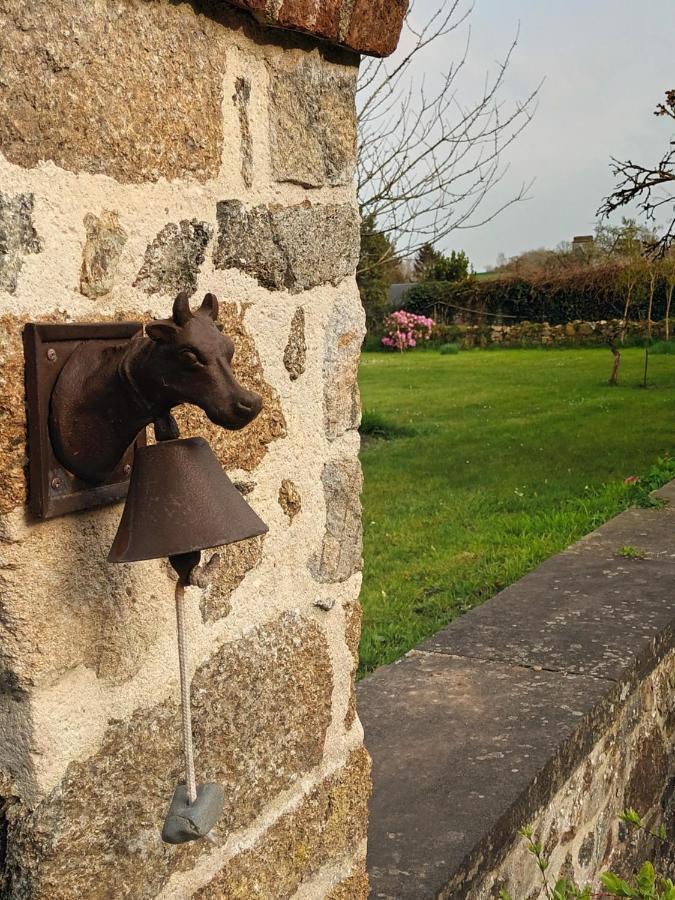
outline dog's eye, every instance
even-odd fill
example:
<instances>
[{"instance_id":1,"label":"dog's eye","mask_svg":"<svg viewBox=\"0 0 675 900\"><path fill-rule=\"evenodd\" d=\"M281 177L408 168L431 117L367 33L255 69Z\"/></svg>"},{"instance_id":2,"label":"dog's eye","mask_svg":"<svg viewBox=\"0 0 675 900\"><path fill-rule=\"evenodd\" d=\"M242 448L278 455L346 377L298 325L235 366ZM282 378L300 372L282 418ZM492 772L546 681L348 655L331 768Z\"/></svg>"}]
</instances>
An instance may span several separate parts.
<instances>
[{"instance_id":1,"label":"dog's eye","mask_svg":"<svg viewBox=\"0 0 675 900\"><path fill-rule=\"evenodd\" d=\"M194 368L202 364L196 354L192 350L185 349L180 352L180 360L183 365L188 368Z\"/></svg>"}]
</instances>

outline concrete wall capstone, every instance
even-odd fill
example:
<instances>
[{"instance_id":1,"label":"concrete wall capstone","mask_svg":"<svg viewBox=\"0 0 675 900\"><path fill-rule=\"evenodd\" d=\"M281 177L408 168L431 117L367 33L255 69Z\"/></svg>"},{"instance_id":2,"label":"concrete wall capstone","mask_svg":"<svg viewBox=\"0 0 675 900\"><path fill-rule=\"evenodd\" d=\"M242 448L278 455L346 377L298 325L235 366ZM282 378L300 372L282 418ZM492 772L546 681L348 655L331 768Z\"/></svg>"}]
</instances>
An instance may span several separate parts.
<instances>
[{"instance_id":1,"label":"concrete wall capstone","mask_svg":"<svg viewBox=\"0 0 675 900\"><path fill-rule=\"evenodd\" d=\"M359 403L355 380L364 320L355 278L360 224L354 189L356 54L309 36L266 28L245 12L223 3L127 0L24 2L0 3L0 462L0 789L3 807L2 896L19 900L134 898L366 898L365 845L370 775L353 688L360 619ZM221 549L200 586L188 589L198 779L225 785L225 814L211 842L169 848L159 839L162 821L182 765L172 573L165 560L112 567L105 560L121 514L120 504L39 523L28 515L22 329L26 322L146 321L167 315L179 289L198 297L211 290L221 298L221 322L235 342L234 372L244 386L263 394L264 412L243 432L223 432L192 406L177 411L182 434L205 436L240 491L271 528L266 536ZM361 49L384 52L393 46L404 4L391 4L391 31L364 37L367 4L334 3L335 20L309 20L309 4L283 4L276 22Z\"/></svg>"}]
</instances>

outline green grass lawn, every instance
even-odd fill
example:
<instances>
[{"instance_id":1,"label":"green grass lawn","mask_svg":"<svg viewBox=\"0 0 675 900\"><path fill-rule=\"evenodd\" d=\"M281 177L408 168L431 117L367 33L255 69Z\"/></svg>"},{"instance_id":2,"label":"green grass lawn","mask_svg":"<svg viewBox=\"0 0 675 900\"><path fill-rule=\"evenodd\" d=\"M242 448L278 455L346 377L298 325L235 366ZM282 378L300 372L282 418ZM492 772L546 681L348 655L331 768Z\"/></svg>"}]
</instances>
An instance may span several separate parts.
<instances>
[{"instance_id":1,"label":"green grass lawn","mask_svg":"<svg viewBox=\"0 0 675 900\"><path fill-rule=\"evenodd\" d=\"M645 352L638 348L624 350L618 388L607 385L613 359L608 349L558 350L476 351L444 356L430 350L399 354L364 353L359 377L364 411L364 559L362 673L395 659L461 613L490 596L639 498L641 489L624 485L627 476L647 474L657 459L674 449L675 355L651 356L649 389L640 388ZM660 479L675 475L672 460Z\"/></svg>"}]
</instances>

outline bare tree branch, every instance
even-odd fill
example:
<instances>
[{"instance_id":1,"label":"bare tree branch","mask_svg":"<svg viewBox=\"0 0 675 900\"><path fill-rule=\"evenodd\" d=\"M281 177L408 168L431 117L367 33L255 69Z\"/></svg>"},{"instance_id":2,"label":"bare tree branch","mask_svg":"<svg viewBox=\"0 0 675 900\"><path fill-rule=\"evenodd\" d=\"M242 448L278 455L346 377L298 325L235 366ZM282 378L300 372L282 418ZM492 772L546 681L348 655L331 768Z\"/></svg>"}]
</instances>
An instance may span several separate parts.
<instances>
[{"instance_id":1,"label":"bare tree branch","mask_svg":"<svg viewBox=\"0 0 675 900\"><path fill-rule=\"evenodd\" d=\"M644 214L649 221L656 222L657 216L666 207L671 208L670 221L661 237L649 248L652 255L662 256L666 253L675 240L675 194L667 187L675 182L675 140L671 139L668 150L654 166L644 166L631 160L623 161L612 158L611 163L612 174L618 180L617 187L603 202L597 213L604 218L624 206L635 204L640 212ZM675 90L666 91L666 102L658 104L654 114L675 120Z\"/></svg>"},{"instance_id":2,"label":"bare tree branch","mask_svg":"<svg viewBox=\"0 0 675 900\"><path fill-rule=\"evenodd\" d=\"M446 46L443 41L467 24L474 7L459 0L444 0L429 19L419 25L414 2L408 11L400 56L392 61L372 58L362 68L358 90L359 126L359 148L357 168L358 196L364 216L373 216L381 230L395 247L399 259L413 256L424 243L438 244L456 229L477 227L486 223L508 206L526 198L531 184L522 184L515 194L491 209L485 206L489 193L504 179L509 167L503 163L503 155L531 121L536 108L539 85L519 103L507 105L502 98L506 75L518 42L518 33L494 72L486 74L482 90L471 101L466 99L460 81L469 61L470 29L460 53L429 89L426 78L414 79L411 64L423 65L429 48Z\"/></svg>"}]
</instances>

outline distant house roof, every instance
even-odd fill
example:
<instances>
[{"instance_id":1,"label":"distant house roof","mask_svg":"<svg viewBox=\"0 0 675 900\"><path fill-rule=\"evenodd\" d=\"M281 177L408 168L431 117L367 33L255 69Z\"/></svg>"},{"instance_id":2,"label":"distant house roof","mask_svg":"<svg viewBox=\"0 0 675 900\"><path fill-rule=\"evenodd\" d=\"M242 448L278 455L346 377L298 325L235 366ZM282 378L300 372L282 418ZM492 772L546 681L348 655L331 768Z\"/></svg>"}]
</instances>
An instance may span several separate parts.
<instances>
[{"instance_id":1,"label":"distant house roof","mask_svg":"<svg viewBox=\"0 0 675 900\"><path fill-rule=\"evenodd\" d=\"M388 294L389 304L391 307L395 307L399 305L403 302L403 299L409 290L414 286L413 283L399 283L390 285Z\"/></svg>"}]
</instances>

